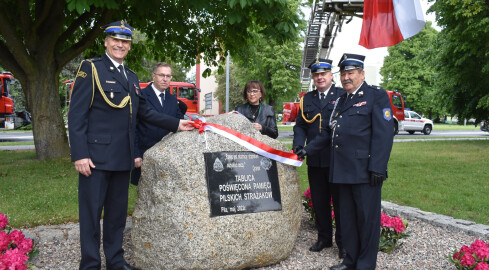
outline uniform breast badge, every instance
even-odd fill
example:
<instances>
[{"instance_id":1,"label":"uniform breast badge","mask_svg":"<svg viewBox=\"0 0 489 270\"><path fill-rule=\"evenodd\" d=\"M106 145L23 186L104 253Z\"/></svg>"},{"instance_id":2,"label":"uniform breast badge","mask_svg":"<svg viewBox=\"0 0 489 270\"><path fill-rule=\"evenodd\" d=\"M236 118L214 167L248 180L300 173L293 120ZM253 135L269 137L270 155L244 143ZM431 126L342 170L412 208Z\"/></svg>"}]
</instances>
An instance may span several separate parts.
<instances>
[{"instance_id":1,"label":"uniform breast badge","mask_svg":"<svg viewBox=\"0 0 489 270\"><path fill-rule=\"evenodd\" d=\"M139 95L138 86L137 88L136 84L133 84L133 85L135 89L136 95Z\"/></svg>"}]
</instances>

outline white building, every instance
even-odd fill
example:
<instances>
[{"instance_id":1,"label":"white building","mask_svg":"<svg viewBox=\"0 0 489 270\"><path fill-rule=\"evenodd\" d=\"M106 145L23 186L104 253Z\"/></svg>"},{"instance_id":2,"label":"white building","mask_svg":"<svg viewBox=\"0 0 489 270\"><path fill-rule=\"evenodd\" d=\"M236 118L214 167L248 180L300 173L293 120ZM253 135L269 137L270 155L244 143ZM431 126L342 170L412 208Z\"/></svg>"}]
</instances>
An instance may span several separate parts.
<instances>
[{"instance_id":1,"label":"white building","mask_svg":"<svg viewBox=\"0 0 489 270\"><path fill-rule=\"evenodd\" d=\"M212 71L213 74L217 69L217 67L210 67L203 63L199 63L196 68L196 78L197 86L201 88L200 96L199 105L200 103L199 109L199 113L203 115L215 115L219 114L219 109L220 105L218 100L215 95L215 91L217 90L218 85L215 76L212 75L206 78L202 77L202 72L209 67Z\"/></svg>"}]
</instances>

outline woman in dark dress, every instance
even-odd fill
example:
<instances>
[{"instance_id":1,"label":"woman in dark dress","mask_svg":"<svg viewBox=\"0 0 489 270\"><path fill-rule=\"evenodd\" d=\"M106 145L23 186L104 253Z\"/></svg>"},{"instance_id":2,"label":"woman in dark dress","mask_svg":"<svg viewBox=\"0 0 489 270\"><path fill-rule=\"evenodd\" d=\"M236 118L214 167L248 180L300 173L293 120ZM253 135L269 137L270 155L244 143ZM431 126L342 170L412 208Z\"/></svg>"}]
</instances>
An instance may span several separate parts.
<instances>
[{"instance_id":1,"label":"woman in dark dress","mask_svg":"<svg viewBox=\"0 0 489 270\"><path fill-rule=\"evenodd\" d=\"M276 120L274 111L273 107L262 102L265 96L265 89L260 81L252 80L247 83L244 88L243 93L243 97L246 102L245 104L239 106L234 109L249 119L253 124L255 128L263 134L275 139L278 137L278 130L276 124Z\"/></svg>"}]
</instances>

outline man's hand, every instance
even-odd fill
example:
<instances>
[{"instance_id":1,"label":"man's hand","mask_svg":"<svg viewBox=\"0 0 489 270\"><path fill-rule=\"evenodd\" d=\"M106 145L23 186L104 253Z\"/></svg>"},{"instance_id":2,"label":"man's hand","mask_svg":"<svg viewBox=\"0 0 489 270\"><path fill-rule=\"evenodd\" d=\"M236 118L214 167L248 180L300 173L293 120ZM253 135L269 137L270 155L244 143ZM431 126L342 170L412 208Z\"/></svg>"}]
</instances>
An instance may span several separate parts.
<instances>
[{"instance_id":1,"label":"man's hand","mask_svg":"<svg viewBox=\"0 0 489 270\"><path fill-rule=\"evenodd\" d=\"M135 168L140 168L142 165L142 158L138 157L139 158L135 158L134 163L135 161Z\"/></svg>"},{"instance_id":2,"label":"man's hand","mask_svg":"<svg viewBox=\"0 0 489 270\"><path fill-rule=\"evenodd\" d=\"M90 168L95 168L95 166L92 162L90 158L84 158L86 159L81 159L74 162L76 170L81 174L87 177L91 175L91 171Z\"/></svg>"},{"instance_id":3,"label":"man's hand","mask_svg":"<svg viewBox=\"0 0 489 270\"><path fill-rule=\"evenodd\" d=\"M370 172L370 185L373 186L377 186L381 184L383 182L384 178L382 174L374 172Z\"/></svg>"},{"instance_id":4,"label":"man's hand","mask_svg":"<svg viewBox=\"0 0 489 270\"><path fill-rule=\"evenodd\" d=\"M192 122L188 120L182 120L184 119L180 120L178 130L183 131L193 130L194 128L195 127L190 124Z\"/></svg>"},{"instance_id":5,"label":"man's hand","mask_svg":"<svg viewBox=\"0 0 489 270\"><path fill-rule=\"evenodd\" d=\"M307 153L306 152L302 145L297 145L293 147L293 152L297 155L300 160L303 160L305 157Z\"/></svg>"}]
</instances>

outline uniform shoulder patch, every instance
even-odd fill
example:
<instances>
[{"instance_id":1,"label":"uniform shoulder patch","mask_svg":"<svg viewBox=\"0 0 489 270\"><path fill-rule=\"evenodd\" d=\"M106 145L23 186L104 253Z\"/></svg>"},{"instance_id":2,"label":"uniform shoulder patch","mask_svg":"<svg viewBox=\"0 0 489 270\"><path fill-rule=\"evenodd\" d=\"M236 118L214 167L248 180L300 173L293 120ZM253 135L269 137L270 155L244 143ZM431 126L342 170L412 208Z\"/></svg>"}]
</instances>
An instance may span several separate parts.
<instances>
[{"instance_id":1,"label":"uniform shoulder patch","mask_svg":"<svg viewBox=\"0 0 489 270\"><path fill-rule=\"evenodd\" d=\"M383 116L385 120L390 121L392 118L392 113L390 108L384 108L383 111Z\"/></svg>"}]
</instances>

